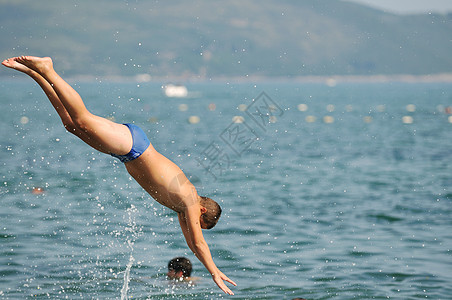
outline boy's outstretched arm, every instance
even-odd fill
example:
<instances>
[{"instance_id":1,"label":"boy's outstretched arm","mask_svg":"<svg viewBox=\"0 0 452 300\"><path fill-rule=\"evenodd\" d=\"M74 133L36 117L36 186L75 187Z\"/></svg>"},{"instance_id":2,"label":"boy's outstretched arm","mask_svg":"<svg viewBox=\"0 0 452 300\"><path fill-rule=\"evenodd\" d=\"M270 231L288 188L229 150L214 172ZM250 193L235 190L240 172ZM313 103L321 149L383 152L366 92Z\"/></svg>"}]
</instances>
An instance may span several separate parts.
<instances>
[{"instance_id":1,"label":"boy's outstretched arm","mask_svg":"<svg viewBox=\"0 0 452 300\"><path fill-rule=\"evenodd\" d=\"M195 205L187 207L185 213L178 213L179 222L188 246L197 257L203 264L212 276L212 278L219 288L229 295L233 295L233 292L225 285L224 280L236 286L236 283L223 274L216 266L212 258L208 245L204 239L199 221L199 215L200 217L199 208Z\"/></svg>"}]
</instances>

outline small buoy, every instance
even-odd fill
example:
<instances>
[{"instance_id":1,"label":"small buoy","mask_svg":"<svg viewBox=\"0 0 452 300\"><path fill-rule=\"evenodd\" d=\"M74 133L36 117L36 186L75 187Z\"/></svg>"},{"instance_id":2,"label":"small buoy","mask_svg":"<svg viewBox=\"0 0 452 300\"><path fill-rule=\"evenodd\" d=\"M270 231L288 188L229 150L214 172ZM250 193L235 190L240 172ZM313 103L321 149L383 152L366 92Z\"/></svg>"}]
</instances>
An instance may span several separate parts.
<instances>
[{"instance_id":1,"label":"small buoy","mask_svg":"<svg viewBox=\"0 0 452 300\"><path fill-rule=\"evenodd\" d=\"M447 106L444 111L445 111L446 114L452 114L452 107L448 106Z\"/></svg>"},{"instance_id":2,"label":"small buoy","mask_svg":"<svg viewBox=\"0 0 452 300\"><path fill-rule=\"evenodd\" d=\"M40 187L34 187L32 190L32 194L33 194L37 195L42 194L44 193L44 189Z\"/></svg>"},{"instance_id":3,"label":"small buoy","mask_svg":"<svg viewBox=\"0 0 452 300\"><path fill-rule=\"evenodd\" d=\"M448 122L451 123L452 123L452 116L449 116L448 118Z\"/></svg>"},{"instance_id":4,"label":"small buoy","mask_svg":"<svg viewBox=\"0 0 452 300\"><path fill-rule=\"evenodd\" d=\"M186 104L180 104L178 107L179 111L187 111L188 109L188 105Z\"/></svg>"},{"instance_id":5,"label":"small buoy","mask_svg":"<svg viewBox=\"0 0 452 300\"><path fill-rule=\"evenodd\" d=\"M314 123L316 121L316 117L314 116L307 116L305 119L306 122L310 123Z\"/></svg>"},{"instance_id":6,"label":"small buoy","mask_svg":"<svg viewBox=\"0 0 452 300\"><path fill-rule=\"evenodd\" d=\"M404 124L412 124L413 122L413 118L410 116L403 116L402 121Z\"/></svg>"},{"instance_id":7,"label":"small buoy","mask_svg":"<svg viewBox=\"0 0 452 300\"><path fill-rule=\"evenodd\" d=\"M328 112L333 112L335 110L335 106L331 104L328 104L326 108Z\"/></svg>"},{"instance_id":8,"label":"small buoy","mask_svg":"<svg viewBox=\"0 0 452 300\"><path fill-rule=\"evenodd\" d=\"M245 111L246 110L248 106L245 104L240 104L238 107L239 111Z\"/></svg>"},{"instance_id":9,"label":"small buoy","mask_svg":"<svg viewBox=\"0 0 452 300\"><path fill-rule=\"evenodd\" d=\"M372 121L372 117L370 116L365 116L363 119L365 123L371 123Z\"/></svg>"},{"instance_id":10,"label":"small buoy","mask_svg":"<svg viewBox=\"0 0 452 300\"><path fill-rule=\"evenodd\" d=\"M323 119L324 123L325 123L329 124L334 123L334 118L331 116L325 116Z\"/></svg>"},{"instance_id":11,"label":"small buoy","mask_svg":"<svg viewBox=\"0 0 452 300\"><path fill-rule=\"evenodd\" d=\"M414 104L410 104L406 106L406 110L409 112L415 112L416 110L416 106Z\"/></svg>"},{"instance_id":12,"label":"small buoy","mask_svg":"<svg viewBox=\"0 0 452 300\"><path fill-rule=\"evenodd\" d=\"M192 124L196 124L200 122L200 118L197 116L190 116L188 120L189 123Z\"/></svg>"},{"instance_id":13,"label":"small buoy","mask_svg":"<svg viewBox=\"0 0 452 300\"><path fill-rule=\"evenodd\" d=\"M308 110L308 106L305 104L300 104L297 106L298 110L303 112Z\"/></svg>"},{"instance_id":14,"label":"small buoy","mask_svg":"<svg viewBox=\"0 0 452 300\"><path fill-rule=\"evenodd\" d=\"M384 112L385 110L385 105L378 105L376 108L378 112Z\"/></svg>"},{"instance_id":15,"label":"small buoy","mask_svg":"<svg viewBox=\"0 0 452 300\"><path fill-rule=\"evenodd\" d=\"M244 122L244 118L241 116L234 116L232 119L233 122L236 123L242 123Z\"/></svg>"},{"instance_id":16,"label":"small buoy","mask_svg":"<svg viewBox=\"0 0 452 300\"><path fill-rule=\"evenodd\" d=\"M24 116L20 118L20 123L25 125L26 124L29 122L29 118L25 116Z\"/></svg>"},{"instance_id":17,"label":"small buoy","mask_svg":"<svg viewBox=\"0 0 452 300\"><path fill-rule=\"evenodd\" d=\"M157 117L150 117L148 120L148 122L153 123L157 123L159 121Z\"/></svg>"},{"instance_id":18,"label":"small buoy","mask_svg":"<svg viewBox=\"0 0 452 300\"><path fill-rule=\"evenodd\" d=\"M277 117L275 116L270 116L269 118L269 122L272 123L276 123L277 121Z\"/></svg>"},{"instance_id":19,"label":"small buoy","mask_svg":"<svg viewBox=\"0 0 452 300\"><path fill-rule=\"evenodd\" d=\"M208 109L211 111L215 111L216 108L216 104L215 103L211 103L208 105Z\"/></svg>"},{"instance_id":20,"label":"small buoy","mask_svg":"<svg viewBox=\"0 0 452 300\"><path fill-rule=\"evenodd\" d=\"M328 78L326 81L327 86L331 87L335 87L337 84L337 83L336 79L332 78Z\"/></svg>"}]
</instances>

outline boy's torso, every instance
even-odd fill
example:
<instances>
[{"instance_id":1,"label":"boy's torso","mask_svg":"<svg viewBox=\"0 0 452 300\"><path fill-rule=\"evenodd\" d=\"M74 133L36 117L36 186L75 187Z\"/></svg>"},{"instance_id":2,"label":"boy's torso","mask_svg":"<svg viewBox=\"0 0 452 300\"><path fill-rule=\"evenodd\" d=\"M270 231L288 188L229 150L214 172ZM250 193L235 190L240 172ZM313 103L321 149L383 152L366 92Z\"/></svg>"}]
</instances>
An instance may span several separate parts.
<instances>
[{"instance_id":1,"label":"boy's torso","mask_svg":"<svg viewBox=\"0 0 452 300\"><path fill-rule=\"evenodd\" d=\"M167 158L159 153L150 145L148 149L138 158L132 161L125 163L126 168L130 175L159 203L177 212L184 212L186 207L199 202L198 196L195 188L187 178L180 168Z\"/></svg>"}]
</instances>

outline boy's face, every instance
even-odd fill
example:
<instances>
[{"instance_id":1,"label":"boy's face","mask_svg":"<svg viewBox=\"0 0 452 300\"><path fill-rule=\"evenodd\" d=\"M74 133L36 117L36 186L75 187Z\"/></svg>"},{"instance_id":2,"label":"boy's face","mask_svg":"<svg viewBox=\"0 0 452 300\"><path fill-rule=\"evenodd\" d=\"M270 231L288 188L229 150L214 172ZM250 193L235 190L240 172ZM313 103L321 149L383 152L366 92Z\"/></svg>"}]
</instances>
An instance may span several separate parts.
<instances>
[{"instance_id":1,"label":"boy's face","mask_svg":"<svg viewBox=\"0 0 452 300\"><path fill-rule=\"evenodd\" d=\"M168 278L173 279L178 279L183 277L183 272L181 271L176 272L176 271L172 269L170 270L169 270L167 274Z\"/></svg>"}]
</instances>

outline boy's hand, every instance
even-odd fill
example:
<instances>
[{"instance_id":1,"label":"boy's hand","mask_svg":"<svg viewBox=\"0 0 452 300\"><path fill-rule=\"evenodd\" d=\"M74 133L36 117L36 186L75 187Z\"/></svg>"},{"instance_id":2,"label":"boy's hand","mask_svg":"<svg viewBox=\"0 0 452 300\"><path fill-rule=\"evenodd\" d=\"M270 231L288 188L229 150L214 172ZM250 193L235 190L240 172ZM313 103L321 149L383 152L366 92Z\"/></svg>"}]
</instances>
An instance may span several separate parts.
<instances>
[{"instance_id":1,"label":"boy's hand","mask_svg":"<svg viewBox=\"0 0 452 300\"><path fill-rule=\"evenodd\" d=\"M223 281L223 280L228 282L234 285L235 286L237 286L237 284L233 281L230 279L220 271L219 270L217 274L213 274L212 277L214 281L220 289L224 291L225 293L230 295L234 295L234 293L227 287Z\"/></svg>"}]
</instances>

